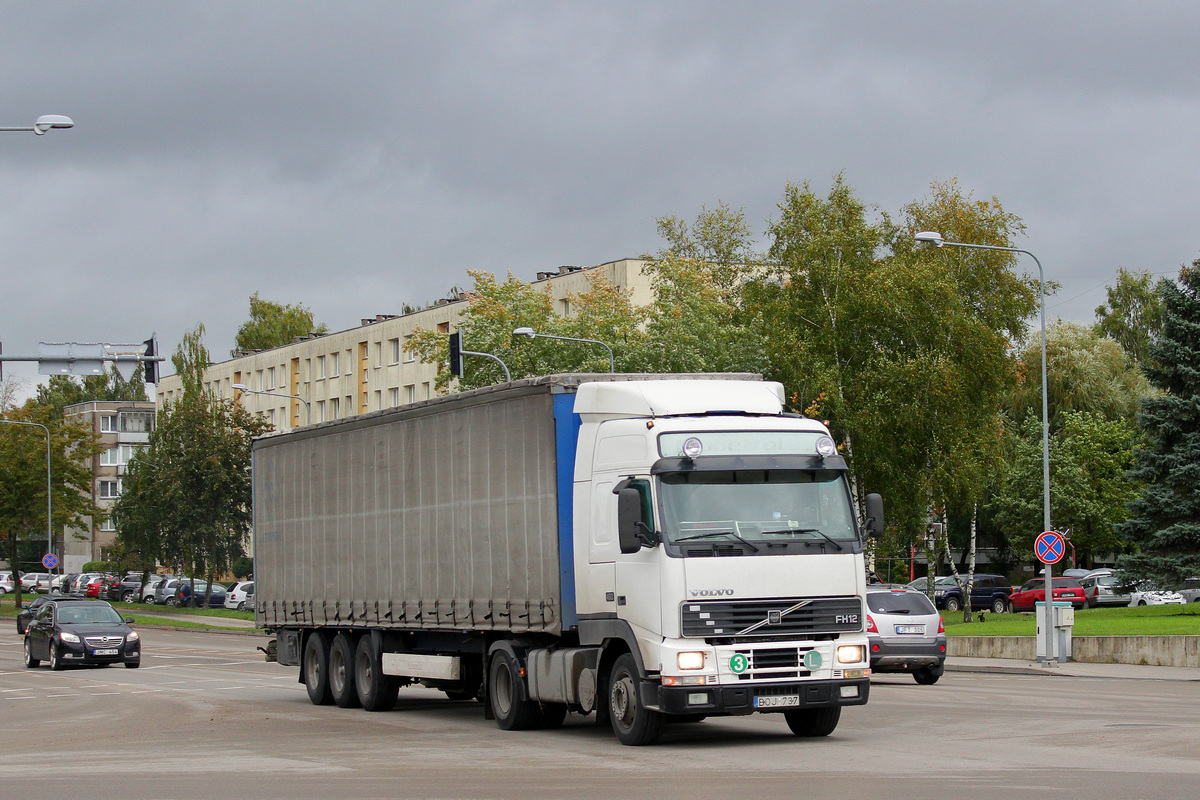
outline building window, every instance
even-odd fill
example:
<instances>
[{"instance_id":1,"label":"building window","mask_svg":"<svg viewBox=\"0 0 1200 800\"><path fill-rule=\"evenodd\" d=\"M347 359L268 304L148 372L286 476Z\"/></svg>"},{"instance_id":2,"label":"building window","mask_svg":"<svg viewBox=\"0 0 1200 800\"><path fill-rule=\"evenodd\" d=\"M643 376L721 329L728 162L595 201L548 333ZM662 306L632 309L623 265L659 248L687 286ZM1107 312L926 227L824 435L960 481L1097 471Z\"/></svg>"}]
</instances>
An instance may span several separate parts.
<instances>
[{"instance_id":1,"label":"building window","mask_svg":"<svg viewBox=\"0 0 1200 800\"><path fill-rule=\"evenodd\" d=\"M400 347L400 338L396 338L388 340L388 345L390 356L390 364L398 364L400 361L400 356L401 352Z\"/></svg>"},{"instance_id":2,"label":"building window","mask_svg":"<svg viewBox=\"0 0 1200 800\"><path fill-rule=\"evenodd\" d=\"M100 417L100 430L103 432L115 432L117 429L117 417L114 415L106 415Z\"/></svg>"},{"instance_id":3,"label":"building window","mask_svg":"<svg viewBox=\"0 0 1200 800\"><path fill-rule=\"evenodd\" d=\"M99 530L103 532L112 532L116 530L115 525L111 517L107 517L99 526Z\"/></svg>"},{"instance_id":4,"label":"building window","mask_svg":"<svg viewBox=\"0 0 1200 800\"><path fill-rule=\"evenodd\" d=\"M570 315L571 311L571 304L569 299L561 299L560 302L561 311L561 315L565 317Z\"/></svg>"},{"instance_id":5,"label":"building window","mask_svg":"<svg viewBox=\"0 0 1200 800\"><path fill-rule=\"evenodd\" d=\"M120 446L107 449L101 453L101 460L100 462L102 466L116 466L120 465Z\"/></svg>"},{"instance_id":6,"label":"building window","mask_svg":"<svg viewBox=\"0 0 1200 800\"><path fill-rule=\"evenodd\" d=\"M437 324L437 330L439 333L450 334L450 322L441 322Z\"/></svg>"},{"instance_id":7,"label":"building window","mask_svg":"<svg viewBox=\"0 0 1200 800\"><path fill-rule=\"evenodd\" d=\"M427 400L431 398L431 386L430 382L423 382L422 386L423 392L423 399Z\"/></svg>"},{"instance_id":8,"label":"building window","mask_svg":"<svg viewBox=\"0 0 1200 800\"><path fill-rule=\"evenodd\" d=\"M374 410L378 410L382 408L382 391L377 389L374 393Z\"/></svg>"},{"instance_id":9,"label":"building window","mask_svg":"<svg viewBox=\"0 0 1200 800\"><path fill-rule=\"evenodd\" d=\"M375 356L374 361L374 366L377 368L382 367L383 363L383 346L382 342L374 342L374 349Z\"/></svg>"},{"instance_id":10,"label":"building window","mask_svg":"<svg viewBox=\"0 0 1200 800\"><path fill-rule=\"evenodd\" d=\"M405 363L413 363L416 359L416 355L412 351L407 349L407 345L410 344L413 337L411 334L405 337L406 350L404 359Z\"/></svg>"},{"instance_id":11,"label":"building window","mask_svg":"<svg viewBox=\"0 0 1200 800\"><path fill-rule=\"evenodd\" d=\"M316 422L321 422L325 421L325 401L316 401Z\"/></svg>"},{"instance_id":12,"label":"building window","mask_svg":"<svg viewBox=\"0 0 1200 800\"><path fill-rule=\"evenodd\" d=\"M326 378L326 361L325 356L318 356L316 360L317 370L316 379L320 380Z\"/></svg>"},{"instance_id":13,"label":"building window","mask_svg":"<svg viewBox=\"0 0 1200 800\"><path fill-rule=\"evenodd\" d=\"M99 487L98 496L103 499L116 499L119 495L119 481L100 480Z\"/></svg>"},{"instance_id":14,"label":"building window","mask_svg":"<svg viewBox=\"0 0 1200 800\"><path fill-rule=\"evenodd\" d=\"M335 419L339 418L340 406L339 398L336 397L329 399L330 419Z\"/></svg>"},{"instance_id":15,"label":"building window","mask_svg":"<svg viewBox=\"0 0 1200 800\"><path fill-rule=\"evenodd\" d=\"M404 387L405 397L405 401L408 405L416 401L415 389L415 384L411 384Z\"/></svg>"},{"instance_id":16,"label":"building window","mask_svg":"<svg viewBox=\"0 0 1200 800\"><path fill-rule=\"evenodd\" d=\"M329 377L335 377L339 375L339 353L335 352L329 355Z\"/></svg>"},{"instance_id":17,"label":"building window","mask_svg":"<svg viewBox=\"0 0 1200 800\"><path fill-rule=\"evenodd\" d=\"M389 390L389 404L391 407L395 407L399 405L399 389L394 387Z\"/></svg>"},{"instance_id":18,"label":"building window","mask_svg":"<svg viewBox=\"0 0 1200 800\"><path fill-rule=\"evenodd\" d=\"M119 431L129 433L149 433L153 428L153 422L154 416L152 412L127 412L119 414Z\"/></svg>"},{"instance_id":19,"label":"building window","mask_svg":"<svg viewBox=\"0 0 1200 800\"><path fill-rule=\"evenodd\" d=\"M267 384L264 388L268 389L268 390L276 388L275 377L275 367L269 367L266 371L266 378Z\"/></svg>"}]
</instances>

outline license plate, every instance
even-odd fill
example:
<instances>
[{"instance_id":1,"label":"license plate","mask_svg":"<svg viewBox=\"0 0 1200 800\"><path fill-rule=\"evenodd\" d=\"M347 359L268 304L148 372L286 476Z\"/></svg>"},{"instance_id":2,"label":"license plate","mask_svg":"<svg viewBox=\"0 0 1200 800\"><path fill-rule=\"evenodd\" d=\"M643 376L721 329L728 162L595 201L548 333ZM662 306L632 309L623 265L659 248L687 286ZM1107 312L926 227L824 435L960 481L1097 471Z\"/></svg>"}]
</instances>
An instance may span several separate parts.
<instances>
[{"instance_id":1,"label":"license plate","mask_svg":"<svg viewBox=\"0 0 1200 800\"><path fill-rule=\"evenodd\" d=\"M97 649L93 651L93 655L98 656L113 656L118 654L119 650L115 648L109 648L107 649Z\"/></svg>"},{"instance_id":2,"label":"license plate","mask_svg":"<svg viewBox=\"0 0 1200 800\"><path fill-rule=\"evenodd\" d=\"M784 695L780 696L776 696L754 697L754 706L757 708L772 708L795 707L800 706L800 700L798 695Z\"/></svg>"},{"instance_id":3,"label":"license plate","mask_svg":"<svg viewBox=\"0 0 1200 800\"><path fill-rule=\"evenodd\" d=\"M895 632L898 634L907 634L924 635L925 631L925 626L920 624L909 624L907 625L895 625Z\"/></svg>"}]
</instances>

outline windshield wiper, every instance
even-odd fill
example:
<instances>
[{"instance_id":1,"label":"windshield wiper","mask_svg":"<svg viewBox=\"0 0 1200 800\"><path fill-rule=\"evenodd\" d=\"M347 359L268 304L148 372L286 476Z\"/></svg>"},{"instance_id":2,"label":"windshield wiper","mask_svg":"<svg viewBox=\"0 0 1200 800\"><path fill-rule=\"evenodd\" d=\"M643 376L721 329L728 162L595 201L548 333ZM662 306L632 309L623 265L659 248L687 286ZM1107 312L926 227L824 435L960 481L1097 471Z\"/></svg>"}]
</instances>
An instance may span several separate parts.
<instances>
[{"instance_id":1,"label":"windshield wiper","mask_svg":"<svg viewBox=\"0 0 1200 800\"><path fill-rule=\"evenodd\" d=\"M842 545L819 529L817 528L792 528L788 529L783 529L767 531L762 531L763 535L778 535L787 534L816 533L835 546L839 551L845 549Z\"/></svg>"},{"instance_id":2,"label":"windshield wiper","mask_svg":"<svg viewBox=\"0 0 1200 800\"><path fill-rule=\"evenodd\" d=\"M675 543L708 538L715 536L729 536L734 538L748 547L754 552L758 552L760 548L733 531L713 531L674 539Z\"/></svg>"}]
</instances>

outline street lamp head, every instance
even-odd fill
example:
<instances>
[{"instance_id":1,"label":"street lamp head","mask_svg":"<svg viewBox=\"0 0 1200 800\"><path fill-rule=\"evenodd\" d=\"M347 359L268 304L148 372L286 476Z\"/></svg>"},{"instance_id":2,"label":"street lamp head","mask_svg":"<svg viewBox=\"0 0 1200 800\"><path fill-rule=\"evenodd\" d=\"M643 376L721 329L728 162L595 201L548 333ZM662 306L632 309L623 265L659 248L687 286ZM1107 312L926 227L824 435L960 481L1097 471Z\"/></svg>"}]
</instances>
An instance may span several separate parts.
<instances>
[{"instance_id":1,"label":"street lamp head","mask_svg":"<svg viewBox=\"0 0 1200 800\"><path fill-rule=\"evenodd\" d=\"M49 130L54 128L63 129L72 128L74 124L72 119L66 116L60 115L43 115L38 118L34 125L34 132L38 135L43 135Z\"/></svg>"},{"instance_id":2,"label":"street lamp head","mask_svg":"<svg viewBox=\"0 0 1200 800\"><path fill-rule=\"evenodd\" d=\"M939 233L931 231L925 231L915 234L915 240L919 243L928 243L932 244L936 247L941 247L945 241L944 237Z\"/></svg>"},{"instance_id":3,"label":"street lamp head","mask_svg":"<svg viewBox=\"0 0 1200 800\"><path fill-rule=\"evenodd\" d=\"M513 331L513 336L525 336L529 338L535 338L537 335L533 328L529 327L520 327Z\"/></svg>"},{"instance_id":4,"label":"street lamp head","mask_svg":"<svg viewBox=\"0 0 1200 800\"><path fill-rule=\"evenodd\" d=\"M235 390L239 390L244 392L248 392L249 390L248 386L244 384L238 383L234 383L236 384L232 384L231 388Z\"/></svg>"}]
</instances>

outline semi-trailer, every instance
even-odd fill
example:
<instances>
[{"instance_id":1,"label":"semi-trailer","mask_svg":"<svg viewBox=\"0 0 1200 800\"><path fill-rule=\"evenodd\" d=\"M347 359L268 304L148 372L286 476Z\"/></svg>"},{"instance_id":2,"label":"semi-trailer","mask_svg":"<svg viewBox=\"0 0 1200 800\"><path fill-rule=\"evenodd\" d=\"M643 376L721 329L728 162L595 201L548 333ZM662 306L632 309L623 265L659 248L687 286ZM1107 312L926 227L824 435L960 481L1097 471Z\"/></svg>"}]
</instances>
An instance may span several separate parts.
<instances>
[{"instance_id":1,"label":"semi-trailer","mask_svg":"<svg viewBox=\"0 0 1200 800\"><path fill-rule=\"evenodd\" d=\"M777 712L796 736L826 736L836 728L842 708L868 702L869 656L864 628L865 539L883 530L882 500L868 494L861 525L844 460L823 423L785 412L783 387L754 375L634 375L570 374L524 379L262 437L253 443L254 551L258 625L276 635L267 657L296 668L312 702L379 711L394 707L401 687L417 684L441 690L454 700L475 699L502 730L557 727L569 713L592 714L625 745L652 744L666 721Z\"/></svg>"}]
</instances>

